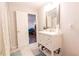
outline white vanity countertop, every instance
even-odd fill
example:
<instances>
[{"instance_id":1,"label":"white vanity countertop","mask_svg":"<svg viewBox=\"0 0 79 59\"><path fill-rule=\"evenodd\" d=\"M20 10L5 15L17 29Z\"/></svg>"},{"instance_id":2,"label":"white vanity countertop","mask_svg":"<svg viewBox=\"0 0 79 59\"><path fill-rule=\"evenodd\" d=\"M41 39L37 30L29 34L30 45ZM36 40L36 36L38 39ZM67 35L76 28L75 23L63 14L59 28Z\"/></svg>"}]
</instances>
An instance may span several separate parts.
<instances>
[{"instance_id":1,"label":"white vanity countertop","mask_svg":"<svg viewBox=\"0 0 79 59\"><path fill-rule=\"evenodd\" d=\"M44 31L40 31L38 32L42 34L53 35L57 35L62 34L61 31L54 31L56 32L51 31L47 31L43 30Z\"/></svg>"}]
</instances>

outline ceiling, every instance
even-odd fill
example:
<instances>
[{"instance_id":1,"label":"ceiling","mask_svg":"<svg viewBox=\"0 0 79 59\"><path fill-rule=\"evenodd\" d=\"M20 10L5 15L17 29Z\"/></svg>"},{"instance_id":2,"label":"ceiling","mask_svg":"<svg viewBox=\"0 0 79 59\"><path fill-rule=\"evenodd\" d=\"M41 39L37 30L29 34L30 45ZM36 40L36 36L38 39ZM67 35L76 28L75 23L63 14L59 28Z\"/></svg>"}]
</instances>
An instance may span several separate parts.
<instances>
[{"instance_id":1,"label":"ceiling","mask_svg":"<svg viewBox=\"0 0 79 59\"><path fill-rule=\"evenodd\" d=\"M21 5L27 6L38 9L39 8L43 6L48 3L50 2L8 2L10 4L12 4L16 5L14 4Z\"/></svg>"}]
</instances>

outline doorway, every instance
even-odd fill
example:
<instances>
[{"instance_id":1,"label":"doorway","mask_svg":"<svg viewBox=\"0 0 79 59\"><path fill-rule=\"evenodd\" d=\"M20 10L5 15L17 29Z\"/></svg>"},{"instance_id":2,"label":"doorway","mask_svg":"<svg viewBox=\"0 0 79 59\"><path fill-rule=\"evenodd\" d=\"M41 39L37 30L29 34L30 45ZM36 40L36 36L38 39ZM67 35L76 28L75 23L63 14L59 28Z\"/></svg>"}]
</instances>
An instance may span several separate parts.
<instances>
[{"instance_id":1,"label":"doorway","mask_svg":"<svg viewBox=\"0 0 79 59\"><path fill-rule=\"evenodd\" d=\"M31 44L37 42L36 35L36 15L32 14L28 14L28 26L29 38L29 44Z\"/></svg>"}]
</instances>

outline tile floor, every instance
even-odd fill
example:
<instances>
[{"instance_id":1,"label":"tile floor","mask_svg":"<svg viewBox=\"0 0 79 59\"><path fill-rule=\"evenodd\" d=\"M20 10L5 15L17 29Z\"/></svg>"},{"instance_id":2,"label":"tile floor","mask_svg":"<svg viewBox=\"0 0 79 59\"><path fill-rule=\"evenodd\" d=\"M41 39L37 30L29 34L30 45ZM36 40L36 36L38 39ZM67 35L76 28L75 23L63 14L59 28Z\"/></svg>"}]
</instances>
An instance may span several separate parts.
<instances>
[{"instance_id":1,"label":"tile floor","mask_svg":"<svg viewBox=\"0 0 79 59\"><path fill-rule=\"evenodd\" d=\"M39 50L37 52L36 48L34 52L34 50L32 51L34 56L47 56ZM22 56L21 52L19 51L16 52L11 54L11 56Z\"/></svg>"}]
</instances>

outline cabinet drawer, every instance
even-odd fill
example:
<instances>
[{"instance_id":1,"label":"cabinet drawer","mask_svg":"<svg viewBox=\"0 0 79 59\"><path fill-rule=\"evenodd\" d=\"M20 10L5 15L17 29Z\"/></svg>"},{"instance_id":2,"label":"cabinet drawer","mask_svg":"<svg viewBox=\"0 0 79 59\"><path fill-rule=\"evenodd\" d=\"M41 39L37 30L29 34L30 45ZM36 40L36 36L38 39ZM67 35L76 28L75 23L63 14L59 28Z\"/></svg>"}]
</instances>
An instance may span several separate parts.
<instances>
[{"instance_id":1,"label":"cabinet drawer","mask_svg":"<svg viewBox=\"0 0 79 59\"><path fill-rule=\"evenodd\" d=\"M45 41L46 37L44 35L40 34L39 37L39 38L38 42L42 44L43 45L45 45Z\"/></svg>"}]
</instances>

